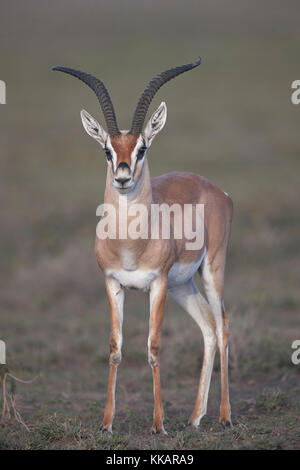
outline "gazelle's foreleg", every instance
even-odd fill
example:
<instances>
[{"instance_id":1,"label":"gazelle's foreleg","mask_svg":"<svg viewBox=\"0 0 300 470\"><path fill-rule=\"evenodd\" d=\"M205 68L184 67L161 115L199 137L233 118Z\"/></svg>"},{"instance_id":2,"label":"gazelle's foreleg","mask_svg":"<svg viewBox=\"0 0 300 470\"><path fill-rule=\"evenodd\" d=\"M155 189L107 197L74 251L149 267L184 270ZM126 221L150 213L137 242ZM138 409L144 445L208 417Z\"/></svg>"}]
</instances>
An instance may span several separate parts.
<instances>
[{"instance_id":1,"label":"gazelle's foreleg","mask_svg":"<svg viewBox=\"0 0 300 470\"><path fill-rule=\"evenodd\" d=\"M165 308L165 303L167 292L167 277L160 277L152 282L150 290L150 316L149 325L148 348L148 360L152 369L153 379L154 406L152 433L162 433L166 434L163 423L163 410L161 394L160 375L159 362L161 347L161 334Z\"/></svg>"},{"instance_id":2,"label":"gazelle's foreleg","mask_svg":"<svg viewBox=\"0 0 300 470\"><path fill-rule=\"evenodd\" d=\"M122 331L123 316L124 296L124 290L117 281L111 278L106 278L106 288L110 311L111 323L110 348L109 367L109 377L107 393L107 399L101 429L104 431L112 432L112 426L115 410L115 393L117 373L117 368L121 361Z\"/></svg>"},{"instance_id":3,"label":"gazelle's foreleg","mask_svg":"<svg viewBox=\"0 0 300 470\"><path fill-rule=\"evenodd\" d=\"M220 252L219 256L215 256L214 260L211 264L206 258L203 268L203 278L205 291L211 308L213 312L216 324L216 330L218 342L218 346L220 353L221 377L221 401L219 422L224 426L231 426L231 410L229 398L228 364L228 321L225 313L223 299L223 290L225 257Z\"/></svg>"},{"instance_id":4,"label":"gazelle's foreleg","mask_svg":"<svg viewBox=\"0 0 300 470\"><path fill-rule=\"evenodd\" d=\"M191 416L188 422L197 428L202 417L206 414L207 408L208 395L213 367L217 341L216 337L214 316L208 304L199 291L192 279L185 284L171 288L169 291L172 296L182 307L196 322L202 331L204 342L204 355L196 402Z\"/></svg>"}]
</instances>

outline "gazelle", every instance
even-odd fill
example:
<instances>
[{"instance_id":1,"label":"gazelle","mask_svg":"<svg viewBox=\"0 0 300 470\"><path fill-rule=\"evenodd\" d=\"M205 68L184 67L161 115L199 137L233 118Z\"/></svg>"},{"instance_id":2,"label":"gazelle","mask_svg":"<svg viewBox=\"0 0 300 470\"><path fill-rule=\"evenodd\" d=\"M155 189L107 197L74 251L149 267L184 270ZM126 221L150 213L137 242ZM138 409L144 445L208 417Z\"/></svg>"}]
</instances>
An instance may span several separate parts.
<instances>
[{"instance_id":1,"label":"gazelle","mask_svg":"<svg viewBox=\"0 0 300 470\"><path fill-rule=\"evenodd\" d=\"M204 204L204 245L198 250L186 250L185 239L176 239L172 234L168 240L161 236L157 239L147 238L134 239L130 236L101 239L96 236L95 251L98 263L104 274L106 290L110 309L111 325L108 391L101 429L111 432L115 409L115 394L117 369L121 359L124 288L136 288L150 291L150 312L148 346L148 358L153 374L154 396L153 433L164 432L159 363L161 347L161 336L166 297L168 292L196 322L202 331L204 342L204 357L196 401L189 423L197 428L206 411L208 395L215 353L218 345L221 361L221 400L219 421L224 425L231 425L231 415L228 386L228 323L224 309L223 296L224 275L227 247L230 234L233 206L229 196L208 180L196 174L174 172L151 179L147 159L147 152L155 137L164 127L167 115L166 103L162 102L143 129L144 120L153 97L162 85L178 75L199 66L201 57L193 63L173 68L157 75L151 80L141 95L135 111L130 131L119 130L112 102L105 86L99 79L77 70L59 66L53 69L75 76L89 86L95 93L99 101L106 121L107 131L85 110L81 110L81 119L86 132L98 142L105 151L108 166L104 202L113 205L117 213L123 209L120 201L126 200L128 213L132 204L140 203L148 209L148 214L153 203L179 204L183 209L186 204ZM193 280L197 271L202 275L207 301L201 294ZM145 215L144 223L161 223L161 219L151 220ZM174 219L170 219L170 225L174 224Z\"/></svg>"}]
</instances>

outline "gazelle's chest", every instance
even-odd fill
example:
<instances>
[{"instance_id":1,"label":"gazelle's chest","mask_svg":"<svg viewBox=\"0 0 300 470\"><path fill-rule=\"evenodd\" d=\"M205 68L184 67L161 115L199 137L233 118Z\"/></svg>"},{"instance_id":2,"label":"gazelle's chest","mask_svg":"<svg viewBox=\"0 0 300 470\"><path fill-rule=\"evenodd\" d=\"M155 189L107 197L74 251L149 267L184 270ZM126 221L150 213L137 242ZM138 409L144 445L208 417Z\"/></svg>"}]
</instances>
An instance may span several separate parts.
<instances>
[{"instance_id":1,"label":"gazelle's chest","mask_svg":"<svg viewBox=\"0 0 300 470\"><path fill-rule=\"evenodd\" d=\"M136 289L144 291L148 291L152 282L160 275L159 262L161 258L160 253L158 253L154 246L148 246L141 250L133 249L135 246L123 246L118 252L115 259L110 264L106 264L104 270L106 275L112 277L120 283L124 287L130 289ZM158 262L154 264L155 260Z\"/></svg>"},{"instance_id":2,"label":"gazelle's chest","mask_svg":"<svg viewBox=\"0 0 300 470\"><path fill-rule=\"evenodd\" d=\"M123 269L106 269L106 275L112 277L118 281L123 287L128 288L132 288L141 290L145 291L149 290L150 286L152 282L159 274L159 269L138 269L130 271Z\"/></svg>"}]
</instances>

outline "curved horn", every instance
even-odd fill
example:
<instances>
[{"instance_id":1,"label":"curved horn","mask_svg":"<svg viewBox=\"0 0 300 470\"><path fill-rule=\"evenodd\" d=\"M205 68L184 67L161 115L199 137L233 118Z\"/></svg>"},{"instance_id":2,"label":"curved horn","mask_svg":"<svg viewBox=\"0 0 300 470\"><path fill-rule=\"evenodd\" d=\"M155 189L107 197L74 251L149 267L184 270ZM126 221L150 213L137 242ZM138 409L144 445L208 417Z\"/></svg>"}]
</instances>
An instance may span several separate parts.
<instances>
[{"instance_id":1,"label":"curved horn","mask_svg":"<svg viewBox=\"0 0 300 470\"><path fill-rule=\"evenodd\" d=\"M176 67L168 70L157 75L151 80L143 92L138 102L133 118L130 133L136 135L140 134L142 131L143 124L150 104L153 98L162 85L174 78L180 74L190 70L200 65L201 61L201 56L193 63Z\"/></svg>"},{"instance_id":2,"label":"curved horn","mask_svg":"<svg viewBox=\"0 0 300 470\"><path fill-rule=\"evenodd\" d=\"M55 71L60 71L71 75L81 80L93 90L96 95L98 99L104 115L107 127L108 133L111 135L119 135L120 133L117 123L116 117L113 105L108 91L102 81L89 74L70 68L65 67L61 66L56 66L51 69Z\"/></svg>"}]
</instances>

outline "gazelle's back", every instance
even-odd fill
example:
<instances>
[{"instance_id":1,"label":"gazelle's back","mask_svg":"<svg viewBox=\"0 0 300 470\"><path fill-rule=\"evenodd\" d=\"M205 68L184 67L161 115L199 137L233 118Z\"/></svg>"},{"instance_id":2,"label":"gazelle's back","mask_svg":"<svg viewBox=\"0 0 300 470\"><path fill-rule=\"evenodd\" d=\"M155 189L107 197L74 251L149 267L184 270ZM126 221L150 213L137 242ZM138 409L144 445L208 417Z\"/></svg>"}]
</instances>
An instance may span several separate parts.
<instances>
[{"instance_id":1,"label":"gazelle's back","mask_svg":"<svg viewBox=\"0 0 300 470\"><path fill-rule=\"evenodd\" d=\"M151 181L153 196L153 202L157 203L161 202L165 202L169 204L175 203L184 204L191 204L198 203L200 204L213 203L227 206L231 200L227 194L203 176L190 172L172 172L152 178Z\"/></svg>"},{"instance_id":2,"label":"gazelle's back","mask_svg":"<svg viewBox=\"0 0 300 470\"><path fill-rule=\"evenodd\" d=\"M215 220L219 219L231 221L233 206L232 201L228 194L224 192L216 185L201 175L189 172L171 172L151 179L153 203L161 203L165 202L169 205L176 203L181 205L186 204L205 204L205 225L212 219ZM213 209L212 212L206 209Z\"/></svg>"}]
</instances>

